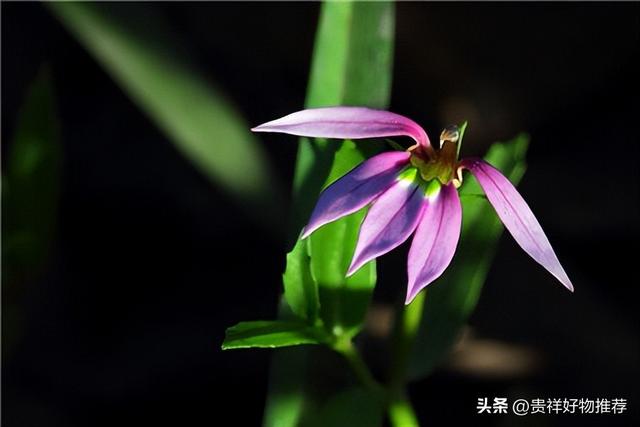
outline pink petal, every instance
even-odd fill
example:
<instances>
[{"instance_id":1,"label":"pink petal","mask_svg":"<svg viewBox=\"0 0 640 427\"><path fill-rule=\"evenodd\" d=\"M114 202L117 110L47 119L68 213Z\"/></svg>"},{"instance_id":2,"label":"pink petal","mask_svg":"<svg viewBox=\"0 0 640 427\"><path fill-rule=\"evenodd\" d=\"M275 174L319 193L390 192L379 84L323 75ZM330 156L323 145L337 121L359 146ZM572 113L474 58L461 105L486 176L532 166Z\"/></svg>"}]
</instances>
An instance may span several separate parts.
<instances>
[{"instance_id":1,"label":"pink petal","mask_svg":"<svg viewBox=\"0 0 640 427\"><path fill-rule=\"evenodd\" d=\"M408 136L412 138L419 144L426 147L431 146L428 137L423 129L416 123L410 119L391 112L360 107L327 107L325 108L309 109L296 112L281 118L258 126L251 130L255 132L280 132L300 136L329 138L352 139L398 136Z\"/></svg>"},{"instance_id":2,"label":"pink petal","mask_svg":"<svg viewBox=\"0 0 640 427\"><path fill-rule=\"evenodd\" d=\"M422 199L425 209L412 242L408 257L408 284L406 304L409 304L422 289L431 283L441 275L450 263L455 253L460 234L462 214L461 205L457 191L452 183L441 188L439 193Z\"/></svg>"},{"instance_id":3,"label":"pink petal","mask_svg":"<svg viewBox=\"0 0 640 427\"><path fill-rule=\"evenodd\" d=\"M468 168L478 181L502 222L513 237L523 250L552 274L569 290L573 292L573 285L561 265L538 221L525 201L508 179L492 166L483 160L479 159L466 159L463 163L463 167Z\"/></svg>"},{"instance_id":4,"label":"pink petal","mask_svg":"<svg viewBox=\"0 0 640 427\"><path fill-rule=\"evenodd\" d=\"M365 161L341 178L326 188L321 194L308 223L303 232L302 238L305 238L320 227L363 208L391 186L396 181L398 173L407 165L410 153L396 151L382 153Z\"/></svg>"},{"instance_id":5,"label":"pink petal","mask_svg":"<svg viewBox=\"0 0 640 427\"><path fill-rule=\"evenodd\" d=\"M367 262L394 249L405 241L415 229L422 213L424 196L416 181L400 180L381 195L373 204L363 222L360 229L357 245L347 276L351 275Z\"/></svg>"}]
</instances>

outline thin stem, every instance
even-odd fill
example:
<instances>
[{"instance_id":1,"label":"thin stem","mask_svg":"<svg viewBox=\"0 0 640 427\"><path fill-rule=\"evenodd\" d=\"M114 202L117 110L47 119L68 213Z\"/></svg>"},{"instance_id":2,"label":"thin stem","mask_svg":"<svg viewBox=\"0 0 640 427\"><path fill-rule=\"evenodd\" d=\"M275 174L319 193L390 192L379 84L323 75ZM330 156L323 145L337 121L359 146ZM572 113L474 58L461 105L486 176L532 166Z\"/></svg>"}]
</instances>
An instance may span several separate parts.
<instances>
[{"instance_id":1,"label":"thin stem","mask_svg":"<svg viewBox=\"0 0 640 427\"><path fill-rule=\"evenodd\" d=\"M405 395L391 400L388 406L388 410L391 426L396 427L419 427L419 423L410 402Z\"/></svg>"},{"instance_id":2,"label":"thin stem","mask_svg":"<svg viewBox=\"0 0 640 427\"><path fill-rule=\"evenodd\" d=\"M385 140L390 146L396 150L400 151L404 151L406 150L403 146L396 142L390 139L385 139Z\"/></svg>"},{"instance_id":3,"label":"thin stem","mask_svg":"<svg viewBox=\"0 0 640 427\"><path fill-rule=\"evenodd\" d=\"M425 289L416 296L411 304L400 309L399 316L394 333L394 357L389 384L390 400L388 409L390 420L393 426L405 426L410 427L419 425L411 404L406 394L405 389L409 360L414 342L421 321L426 293Z\"/></svg>"},{"instance_id":4,"label":"thin stem","mask_svg":"<svg viewBox=\"0 0 640 427\"><path fill-rule=\"evenodd\" d=\"M397 322L394 334L394 361L391 373L390 382L390 386L392 390L402 390L406 380L409 359L415 338L421 321L426 292L424 289L415 298L411 304L400 309L399 318Z\"/></svg>"},{"instance_id":5,"label":"thin stem","mask_svg":"<svg viewBox=\"0 0 640 427\"><path fill-rule=\"evenodd\" d=\"M347 360L351 366L355 374L363 385L379 396L383 396L385 393L384 387L378 382L374 378L360 354L350 339L345 339L336 341L333 346L334 350L343 355Z\"/></svg>"}]
</instances>

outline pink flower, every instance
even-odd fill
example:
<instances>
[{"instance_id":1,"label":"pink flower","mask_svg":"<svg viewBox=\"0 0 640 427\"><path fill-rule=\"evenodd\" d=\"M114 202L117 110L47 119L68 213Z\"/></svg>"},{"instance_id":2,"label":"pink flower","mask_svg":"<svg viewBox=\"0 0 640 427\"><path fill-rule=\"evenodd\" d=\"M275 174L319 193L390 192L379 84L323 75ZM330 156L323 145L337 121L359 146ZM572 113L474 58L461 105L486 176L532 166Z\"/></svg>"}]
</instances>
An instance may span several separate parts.
<instances>
[{"instance_id":1,"label":"pink flower","mask_svg":"<svg viewBox=\"0 0 640 427\"><path fill-rule=\"evenodd\" d=\"M417 143L405 151L385 152L368 159L326 188L321 195L302 236L306 238L318 228L371 204L370 208L361 226L357 244L347 275L351 275L367 262L392 250L414 234L408 257L408 283L406 303L410 303L418 292L438 278L451 262L460 236L462 211L457 189L462 184L462 171L466 169L474 175L505 226L522 249L552 274L569 290L573 292L573 287L535 216L512 184L496 169L480 158L458 159L458 129L450 128L443 132L439 150L432 146L425 131L413 121L396 113L359 107L330 107L299 111L251 129L257 132L280 132L299 136L350 139L399 136L410 136Z\"/></svg>"}]
</instances>

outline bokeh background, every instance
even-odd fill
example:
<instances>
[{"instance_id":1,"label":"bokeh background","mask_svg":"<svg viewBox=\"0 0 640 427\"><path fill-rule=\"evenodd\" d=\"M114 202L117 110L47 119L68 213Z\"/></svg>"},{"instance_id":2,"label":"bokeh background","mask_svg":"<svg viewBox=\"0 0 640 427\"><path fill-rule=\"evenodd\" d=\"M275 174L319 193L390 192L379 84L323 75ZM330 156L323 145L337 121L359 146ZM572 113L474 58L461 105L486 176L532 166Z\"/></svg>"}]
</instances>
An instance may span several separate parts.
<instances>
[{"instance_id":1,"label":"bokeh background","mask_svg":"<svg viewBox=\"0 0 640 427\"><path fill-rule=\"evenodd\" d=\"M7 281L3 264L2 359L2 419L4 426L105 426L128 422L144 425L219 425L231 413L236 425L260 425L267 386L270 351L220 351L225 328L242 320L275 318L286 247L283 222L267 228L197 171L42 4L2 3L2 150L4 170L23 97L44 63L50 68L61 131L61 164L55 233L45 265L18 280ZM462 153L482 154L490 144L527 130L531 137L527 173L519 187L547 232L577 291L571 296L518 248L509 236L504 236L463 345L436 374L411 386L411 396L420 416L432 425L471 422L475 425L632 425L637 418L639 360L637 301L638 183L637 88L640 15L637 3L601 4L484 4L398 3L391 110L416 119L435 138L442 127L466 119L470 122ZM319 8L318 3L149 3L141 5L109 4L110 8L152 8L187 45L190 59L225 93L252 126L302 108ZM626 416L477 417L477 397L628 398ZM404 256L402 249L380 259L376 304L381 309L403 292ZM294 137L267 135L260 138L283 188L290 188L297 145ZM276 206L282 212L290 211L287 198Z\"/></svg>"}]
</instances>

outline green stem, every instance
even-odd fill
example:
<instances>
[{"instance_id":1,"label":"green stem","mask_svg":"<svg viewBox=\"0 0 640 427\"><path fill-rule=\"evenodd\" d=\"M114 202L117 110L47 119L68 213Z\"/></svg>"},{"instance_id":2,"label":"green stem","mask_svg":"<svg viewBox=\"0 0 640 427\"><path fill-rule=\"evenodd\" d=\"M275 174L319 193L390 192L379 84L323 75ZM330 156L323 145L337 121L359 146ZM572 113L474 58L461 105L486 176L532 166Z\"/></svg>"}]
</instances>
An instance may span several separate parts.
<instances>
[{"instance_id":1,"label":"green stem","mask_svg":"<svg viewBox=\"0 0 640 427\"><path fill-rule=\"evenodd\" d=\"M422 316L426 292L425 289L416 296L411 304L401 309L394 333L394 356L389 385L390 398L388 410L390 419L392 426L403 427L411 427L419 425L417 419L410 402L406 394L405 389L409 359Z\"/></svg>"},{"instance_id":2,"label":"green stem","mask_svg":"<svg viewBox=\"0 0 640 427\"><path fill-rule=\"evenodd\" d=\"M388 406L388 411L390 422L392 427L419 427L419 423L410 402L405 395L391 399Z\"/></svg>"}]
</instances>

